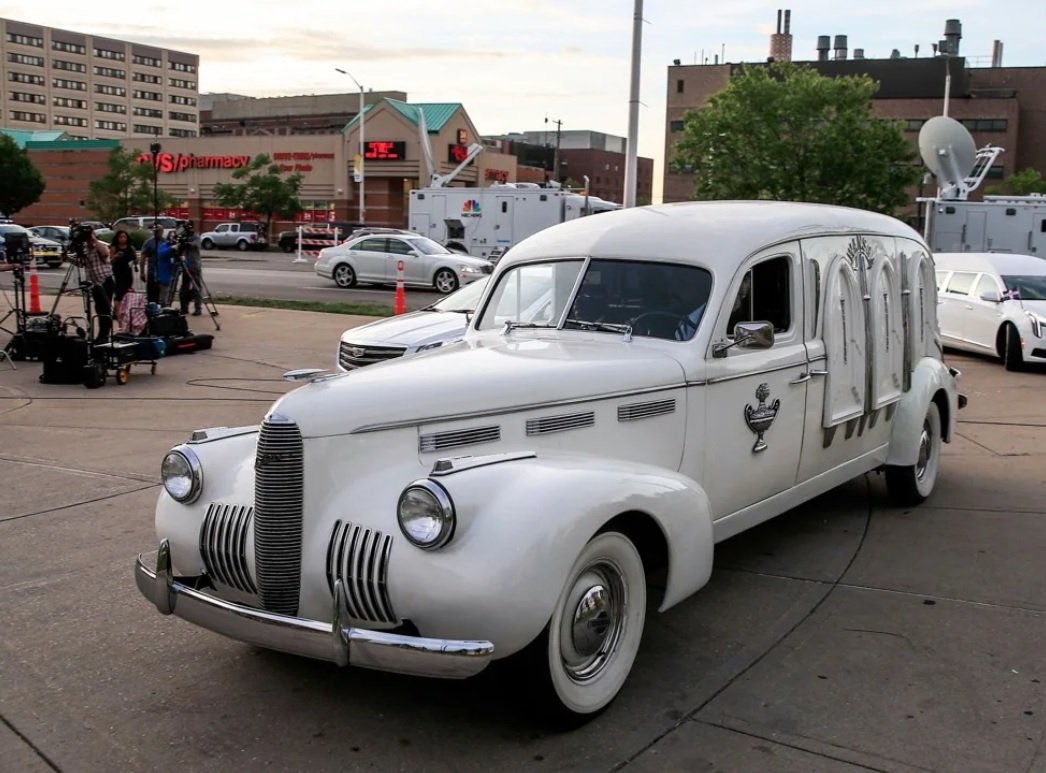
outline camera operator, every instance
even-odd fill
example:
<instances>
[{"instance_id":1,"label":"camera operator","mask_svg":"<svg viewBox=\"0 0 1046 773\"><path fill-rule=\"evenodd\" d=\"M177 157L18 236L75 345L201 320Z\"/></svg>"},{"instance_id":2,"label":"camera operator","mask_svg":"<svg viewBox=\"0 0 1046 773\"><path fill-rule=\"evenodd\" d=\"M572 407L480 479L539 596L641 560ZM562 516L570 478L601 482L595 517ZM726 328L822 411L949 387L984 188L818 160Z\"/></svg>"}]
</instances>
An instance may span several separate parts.
<instances>
[{"instance_id":1,"label":"camera operator","mask_svg":"<svg viewBox=\"0 0 1046 773\"><path fill-rule=\"evenodd\" d=\"M152 229L153 236L144 242L140 254L140 273L146 284L147 302L160 303L161 299L160 295L161 291L158 281L158 257L160 253L161 246L167 244L163 237L163 227L157 224Z\"/></svg>"},{"instance_id":2,"label":"camera operator","mask_svg":"<svg viewBox=\"0 0 1046 773\"><path fill-rule=\"evenodd\" d=\"M192 221L186 221L179 227L178 238L177 256L181 266L181 270L188 275L183 276L179 292L179 298L180 310L182 314L188 314L188 307L191 299L194 307L192 316L201 316L202 299L198 289L201 285L202 275L202 263L200 251L200 237L194 232Z\"/></svg>"},{"instance_id":3,"label":"camera operator","mask_svg":"<svg viewBox=\"0 0 1046 773\"><path fill-rule=\"evenodd\" d=\"M81 257L88 281L92 284L91 291L98 320L98 333L94 343L102 343L108 341L111 333L113 312L112 303L115 290L115 284L108 246L91 231L90 236L85 238Z\"/></svg>"}]
</instances>

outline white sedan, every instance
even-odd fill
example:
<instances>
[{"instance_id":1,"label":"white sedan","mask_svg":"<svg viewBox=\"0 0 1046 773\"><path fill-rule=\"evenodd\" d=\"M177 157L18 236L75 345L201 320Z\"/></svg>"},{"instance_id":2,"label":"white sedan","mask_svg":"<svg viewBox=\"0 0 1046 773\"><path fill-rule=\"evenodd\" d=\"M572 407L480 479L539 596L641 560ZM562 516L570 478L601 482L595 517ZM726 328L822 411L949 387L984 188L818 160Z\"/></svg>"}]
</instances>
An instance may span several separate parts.
<instances>
[{"instance_id":1,"label":"white sedan","mask_svg":"<svg viewBox=\"0 0 1046 773\"><path fill-rule=\"evenodd\" d=\"M1001 357L1009 371L1019 370L1027 363L1046 363L1046 258L1004 253L938 253L935 258L940 306L938 312L942 341L946 346Z\"/></svg>"},{"instance_id":2,"label":"white sedan","mask_svg":"<svg viewBox=\"0 0 1046 773\"><path fill-rule=\"evenodd\" d=\"M314 271L320 276L333 280L339 287L348 288L360 283L385 284L396 283L398 274L398 265L402 260L404 285L418 287L433 287L441 293L448 294L492 272L493 266L489 261L451 252L438 243L420 235L392 234L361 236L339 245L321 250Z\"/></svg>"}]
</instances>

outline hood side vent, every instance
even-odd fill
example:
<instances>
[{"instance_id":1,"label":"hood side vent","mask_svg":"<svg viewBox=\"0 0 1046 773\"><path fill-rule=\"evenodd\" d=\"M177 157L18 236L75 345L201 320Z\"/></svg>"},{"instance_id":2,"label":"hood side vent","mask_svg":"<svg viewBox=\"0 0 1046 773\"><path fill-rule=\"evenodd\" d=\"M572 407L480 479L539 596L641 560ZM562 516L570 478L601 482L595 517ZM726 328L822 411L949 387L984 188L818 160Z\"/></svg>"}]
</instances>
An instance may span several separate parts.
<instances>
[{"instance_id":1,"label":"hood side vent","mask_svg":"<svg viewBox=\"0 0 1046 773\"><path fill-rule=\"evenodd\" d=\"M673 398L663 400L651 401L619 406L617 412L619 422L624 422L637 420L674 413L677 401Z\"/></svg>"},{"instance_id":2,"label":"hood side vent","mask_svg":"<svg viewBox=\"0 0 1046 773\"><path fill-rule=\"evenodd\" d=\"M587 412L536 418L526 420L526 436L534 436L594 426L595 421L594 412Z\"/></svg>"},{"instance_id":3,"label":"hood side vent","mask_svg":"<svg viewBox=\"0 0 1046 773\"><path fill-rule=\"evenodd\" d=\"M500 426L489 426L439 432L421 435L419 439L419 451L424 452L431 452L483 443L495 442L500 440Z\"/></svg>"}]
</instances>

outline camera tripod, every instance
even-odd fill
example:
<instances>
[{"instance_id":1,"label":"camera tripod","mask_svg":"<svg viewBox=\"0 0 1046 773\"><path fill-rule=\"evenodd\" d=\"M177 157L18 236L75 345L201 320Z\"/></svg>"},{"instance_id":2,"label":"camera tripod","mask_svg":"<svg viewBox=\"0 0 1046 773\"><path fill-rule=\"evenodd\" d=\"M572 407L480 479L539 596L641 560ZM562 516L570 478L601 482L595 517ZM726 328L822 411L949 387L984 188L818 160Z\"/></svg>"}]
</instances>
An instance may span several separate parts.
<instances>
[{"instance_id":1,"label":"camera tripod","mask_svg":"<svg viewBox=\"0 0 1046 773\"><path fill-rule=\"evenodd\" d=\"M34 359L37 355L27 335L31 319L44 320L42 326L46 328L57 325L54 306L50 312L29 313L26 298L25 266L21 264L13 264L11 268L12 278L12 298L8 297L7 293L0 285L0 292L8 303L9 309L0 320L0 330L11 335L10 339L1 351L10 360ZM10 317L14 317L15 324L14 331L3 326Z\"/></svg>"},{"instance_id":2,"label":"camera tripod","mask_svg":"<svg viewBox=\"0 0 1046 773\"><path fill-rule=\"evenodd\" d=\"M218 320L219 313L216 306L211 297L210 291L202 277L202 273L197 276L193 275L186 266L184 260L179 260L178 270L174 274L168 292L168 296L166 300L166 305L172 305L178 297L180 281L186 281L190 284L201 304L207 311L216 329L220 331L220 324Z\"/></svg>"}]
</instances>

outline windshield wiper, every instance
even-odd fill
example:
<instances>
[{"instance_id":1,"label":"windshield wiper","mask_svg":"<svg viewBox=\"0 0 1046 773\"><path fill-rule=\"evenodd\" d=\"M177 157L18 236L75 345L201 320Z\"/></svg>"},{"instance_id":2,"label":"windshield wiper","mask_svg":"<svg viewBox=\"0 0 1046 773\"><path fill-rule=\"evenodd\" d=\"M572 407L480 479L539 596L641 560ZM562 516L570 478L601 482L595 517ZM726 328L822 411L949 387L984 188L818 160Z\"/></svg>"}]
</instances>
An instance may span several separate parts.
<instances>
[{"instance_id":1,"label":"windshield wiper","mask_svg":"<svg viewBox=\"0 0 1046 773\"><path fill-rule=\"evenodd\" d=\"M540 328L545 329L553 328L553 325L547 324L530 323L507 320L501 334L506 335L513 330L520 329L536 329Z\"/></svg>"},{"instance_id":2,"label":"windshield wiper","mask_svg":"<svg viewBox=\"0 0 1046 773\"><path fill-rule=\"evenodd\" d=\"M594 330L602 332L615 332L622 333L626 341L631 341L632 329L631 325L625 324L606 323L602 322L573 319L569 318L565 320L565 324L571 324L585 330Z\"/></svg>"}]
</instances>

